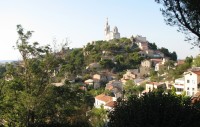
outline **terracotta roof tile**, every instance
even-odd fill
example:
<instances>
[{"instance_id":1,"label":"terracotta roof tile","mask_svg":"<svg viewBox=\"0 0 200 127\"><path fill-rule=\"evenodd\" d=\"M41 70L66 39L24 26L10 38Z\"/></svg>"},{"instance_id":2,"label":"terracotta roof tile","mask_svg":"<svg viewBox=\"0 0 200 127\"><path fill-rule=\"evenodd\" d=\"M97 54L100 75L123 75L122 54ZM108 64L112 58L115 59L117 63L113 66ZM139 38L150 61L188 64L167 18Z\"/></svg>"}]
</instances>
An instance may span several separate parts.
<instances>
[{"instance_id":1,"label":"terracotta roof tile","mask_svg":"<svg viewBox=\"0 0 200 127\"><path fill-rule=\"evenodd\" d=\"M191 71L194 73L198 75L200 75L200 71Z\"/></svg>"},{"instance_id":2,"label":"terracotta roof tile","mask_svg":"<svg viewBox=\"0 0 200 127\"><path fill-rule=\"evenodd\" d=\"M116 106L117 102L115 101L111 101L109 102L104 106L112 107Z\"/></svg>"},{"instance_id":3,"label":"terracotta roof tile","mask_svg":"<svg viewBox=\"0 0 200 127\"><path fill-rule=\"evenodd\" d=\"M99 94L101 95L98 95L94 98L105 102L107 102L105 103L112 101L113 100L111 96L108 96L104 94Z\"/></svg>"},{"instance_id":4,"label":"terracotta roof tile","mask_svg":"<svg viewBox=\"0 0 200 127\"><path fill-rule=\"evenodd\" d=\"M162 59L150 59L151 61L158 62L162 62Z\"/></svg>"}]
</instances>

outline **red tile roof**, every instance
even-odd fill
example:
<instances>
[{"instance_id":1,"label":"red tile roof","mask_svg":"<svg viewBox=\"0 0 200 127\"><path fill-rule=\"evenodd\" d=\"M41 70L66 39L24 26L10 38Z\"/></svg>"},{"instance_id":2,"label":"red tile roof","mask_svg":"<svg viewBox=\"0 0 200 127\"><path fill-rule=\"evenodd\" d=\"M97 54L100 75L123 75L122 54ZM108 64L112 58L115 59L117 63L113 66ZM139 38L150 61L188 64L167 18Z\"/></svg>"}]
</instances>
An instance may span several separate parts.
<instances>
[{"instance_id":1,"label":"red tile roof","mask_svg":"<svg viewBox=\"0 0 200 127\"><path fill-rule=\"evenodd\" d=\"M191 71L194 73L198 75L200 75L200 71Z\"/></svg>"},{"instance_id":2,"label":"red tile roof","mask_svg":"<svg viewBox=\"0 0 200 127\"><path fill-rule=\"evenodd\" d=\"M150 59L151 61L156 62L162 62L162 59Z\"/></svg>"},{"instance_id":3,"label":"red tile roof","mask_svg":"<svg viewBox=\"0 0 200 127\"><path fill-rule=\"evenodd\" d=\"M111 101L109 102L104 106L112 107L116 106L117 102L115 101Z\"/></svg>"},{"instance_id":4,"label":"red tile roof","mask_svg":"<svg viewBox=\"0 0 200 127\"><path fill-rule=\"evenodd\" d=\"M200 92L198 92L191 98L192 104L194 104L200 101Z\"/></svg>"},{"instance_id":5,"label":"red tile roof","mask_svg":"<svg viewBox=\"0 0 200 127\"><path fill-rule=\"evenodd\" d=\"M104 94L99 94L101 95L98 95L94 98L105 102L107 102L105 103L112 101L113 100L111 96L108 96Z\"/></svg>"}]
</instances>

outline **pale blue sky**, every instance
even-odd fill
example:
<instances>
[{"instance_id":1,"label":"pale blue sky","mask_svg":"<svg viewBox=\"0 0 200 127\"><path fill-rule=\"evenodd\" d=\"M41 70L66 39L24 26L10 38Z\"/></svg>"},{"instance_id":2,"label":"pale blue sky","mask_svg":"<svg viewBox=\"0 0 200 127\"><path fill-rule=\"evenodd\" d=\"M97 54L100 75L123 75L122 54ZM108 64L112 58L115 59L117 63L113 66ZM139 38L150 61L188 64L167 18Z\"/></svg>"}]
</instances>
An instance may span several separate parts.
<instances>
[{"instance_id":1,"label":"pale blue sky","mask_svg":"<svg viewBox=\"0 0 200 127\"><path fill-rule=\"evenodd\" d=\"M18 52L12 48L17 40L16 25L20 24L27 30L31 30L35 31L32 40L37 41L42 45L48 44L52 44L53 38L57 38L57 43L61 43L63 39L68 38L71 42L70 47L81 47L91 41L104 39L104 27L107 16L108 18L111 29L116 25L122 37L129 37L132 35L141 35L146 37L148 41L157 43L158 47L165 47L171 51L176 51L180 59L193 55L194 56L199 53L199 49L190 49L191 45L184 41L184 35L177 32L175 27L171 27L166 25L159 10L159 6L152 0L82 0L1 0L0 3L0 51L0 60L20 59L20 56Z\"/></svg>"}]
</instances>

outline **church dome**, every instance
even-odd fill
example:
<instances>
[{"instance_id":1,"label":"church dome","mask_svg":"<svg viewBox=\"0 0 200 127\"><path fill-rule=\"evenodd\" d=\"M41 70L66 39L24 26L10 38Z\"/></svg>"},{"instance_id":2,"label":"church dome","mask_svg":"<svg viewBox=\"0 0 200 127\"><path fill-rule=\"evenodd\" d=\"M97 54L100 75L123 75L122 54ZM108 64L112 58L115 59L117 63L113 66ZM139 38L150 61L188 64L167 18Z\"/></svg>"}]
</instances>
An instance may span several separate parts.
<instances>
[{"instance_id":1,"label":"church dome","mask_svg":"<svg viewBox=\"0 0 200 127\"><path fill-rule=\"evenodd\" d=\"M113 30L114 33L118 33L118 28L115 26Z\"/></svg>"}]
</instances>

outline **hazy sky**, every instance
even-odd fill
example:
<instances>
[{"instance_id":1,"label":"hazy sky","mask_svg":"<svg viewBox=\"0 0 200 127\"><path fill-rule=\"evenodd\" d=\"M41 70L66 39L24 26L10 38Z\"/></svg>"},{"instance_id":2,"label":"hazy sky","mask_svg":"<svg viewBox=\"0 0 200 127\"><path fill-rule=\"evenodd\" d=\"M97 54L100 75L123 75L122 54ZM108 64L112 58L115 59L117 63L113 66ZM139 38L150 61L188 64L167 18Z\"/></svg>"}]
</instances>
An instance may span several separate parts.
<instances>
[{"instance_id":1,"label":"hazy sky","mask_svg":"<svg viewBox=\"0 0 200 127\"><path fill-rule=\"evenodd\" d=\"M15 60L20 59L19 53L15 50L13 48L17 39L16 26L17 24L21 24L26 30L31 30L35 31L31 40L38 41L41 45L52 44L53 38L57 38L57 43L61 43L63 39L67 38L71 41L70 47L81 47L91 41L104 39L104 27L107 16L112 30L114 26L117 26L122 37L129 37L133 35L141 35L146 37L149 42L155 42L160 47L165 47L169 49L169 51L176 51L179 59L181 59L191 55L195 56L200 53L198 48L191 50L191 45L184 41L184 34L176 32L176 27L171 27L166 25L159 10L159 6L152 0L82 0L0 0L0 60Z\"/></svg>"}]
</instances>

